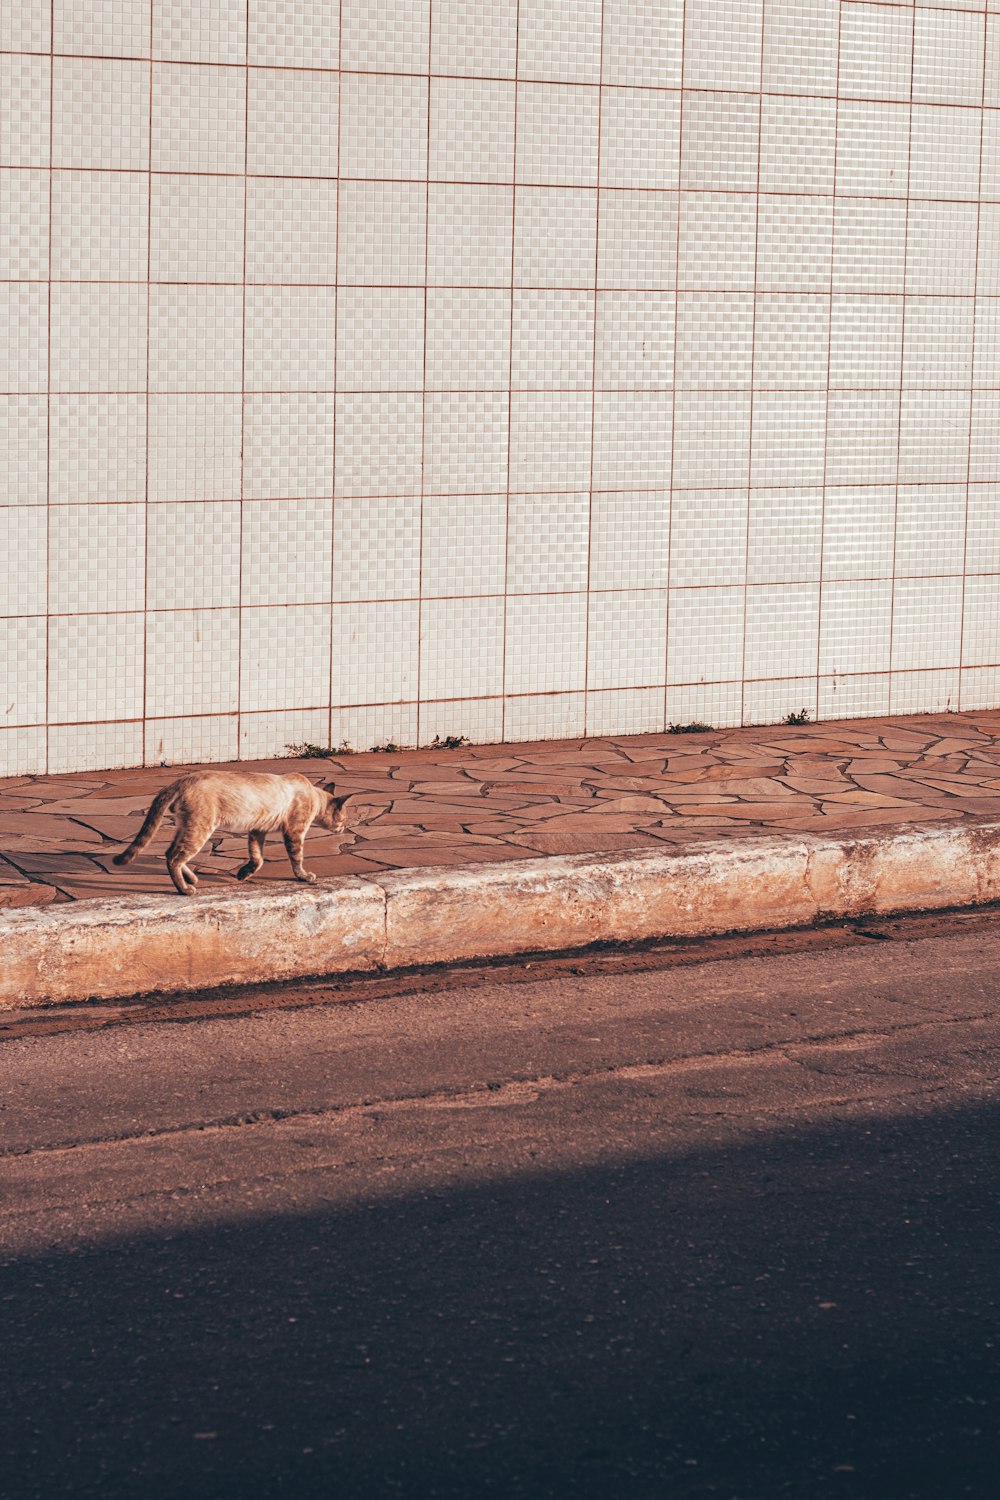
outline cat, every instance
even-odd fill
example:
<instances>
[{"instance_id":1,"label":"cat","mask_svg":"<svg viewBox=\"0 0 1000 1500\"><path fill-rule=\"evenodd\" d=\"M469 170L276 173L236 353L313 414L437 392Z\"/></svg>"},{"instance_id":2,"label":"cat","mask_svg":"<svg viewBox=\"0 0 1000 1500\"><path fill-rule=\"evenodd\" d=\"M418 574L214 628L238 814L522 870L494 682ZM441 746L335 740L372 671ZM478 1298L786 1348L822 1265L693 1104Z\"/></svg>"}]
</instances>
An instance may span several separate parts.
<instances>
[{"instance_id":1,"label":"cat","mask_svg":"<svg viewBox=\"0 0 1000 1500\"><path fill-rule=\"evenodd\" d=\"M304 836L313 823L334 833L345 829L347 796L334 796L334 783L319 787L299 773L284 775L248 772L201 770L186 774L160 791L153 801L140 830L130 846L112 858L116 866L128 865L153 837L166 813L172 813L177 830L166 854L167 869L179 894L194 896L198 880L189 863L216 831L247 834L249 859L236 873L241 881L252 877L263 864L263 851L266 834L280 829L296 880L314 884L316 876L304 868L302 858Z\"/></svg>"}]
</instances>

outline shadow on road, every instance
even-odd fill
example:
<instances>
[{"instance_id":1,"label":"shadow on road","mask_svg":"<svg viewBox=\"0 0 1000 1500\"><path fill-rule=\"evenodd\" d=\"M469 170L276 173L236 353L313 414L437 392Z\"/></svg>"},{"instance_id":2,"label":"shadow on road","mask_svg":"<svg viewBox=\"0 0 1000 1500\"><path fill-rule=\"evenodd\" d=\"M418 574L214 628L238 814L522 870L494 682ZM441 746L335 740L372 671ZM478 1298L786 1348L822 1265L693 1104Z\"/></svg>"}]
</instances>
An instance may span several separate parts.
<instances>
[{"instance_id":1,"label":"shadow on road","mask_svg":"<svg viewBox=\"0 0 1000 1500\"><path fill-rule=\"evenodd\" d=\"M745 1500L994 1496L1000 1467L998 1281L1000 1277L1000 1117L995 1106L927 1118L847 1125L773 1138L753 1147L584 1170L283 1218L22 1261L1 1272L3 1491L8 1500L61 1496L260 1500L264 1497L570 1497L574 1500L659 1500L717 1495Z\"/></svg>"}]
</instances>

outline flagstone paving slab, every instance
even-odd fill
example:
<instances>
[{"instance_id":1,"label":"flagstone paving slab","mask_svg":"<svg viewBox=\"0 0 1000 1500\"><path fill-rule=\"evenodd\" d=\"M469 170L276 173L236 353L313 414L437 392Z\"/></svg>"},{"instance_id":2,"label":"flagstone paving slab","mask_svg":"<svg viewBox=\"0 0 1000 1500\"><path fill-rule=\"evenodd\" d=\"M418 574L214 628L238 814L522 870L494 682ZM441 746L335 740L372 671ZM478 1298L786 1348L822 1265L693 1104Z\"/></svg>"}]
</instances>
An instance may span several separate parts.
<instances>
[{"instance_id":1,"label":"flagstone paving slab","mask_svg":"<svg viewBox=\"0 0 1000 1500\"><path fill-rule=\"evenodd\" d=\"M318 833L307 840L306 862L320 877L583 853L697 844L699 840L859 829L995 815L1000 804L1000 710L672 734L358 754L242 763L231 770L298 771L354 795L347 839ZM172 766L0 779L0 907L71 901L172 890L162 859L172 827L167 819L149 849L125 870L114 868L111 857L136 833L155 791L192 767ZM218 835L195 861L204 889L232 889L246 850L243 839ZM279 838L271 837L256 885L265 880L287 887L292 878Z\"/></svg>"}]
</instances>

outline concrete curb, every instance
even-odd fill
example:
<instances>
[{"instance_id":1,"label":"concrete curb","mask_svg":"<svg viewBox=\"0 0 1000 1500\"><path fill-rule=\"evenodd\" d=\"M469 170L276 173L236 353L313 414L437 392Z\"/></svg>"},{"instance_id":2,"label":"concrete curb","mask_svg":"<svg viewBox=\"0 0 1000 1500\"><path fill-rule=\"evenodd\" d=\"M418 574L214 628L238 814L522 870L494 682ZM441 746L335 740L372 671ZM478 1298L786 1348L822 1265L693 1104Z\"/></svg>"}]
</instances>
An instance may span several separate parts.
<instances>
[{"instance_id":1,"label":"concrete curb","mask_svg":"<svg viewBox=\"0 0 1000 1500\"><path fill-rule=\"evenodd\" d=\"M192 898L138 896L0 912L0 1009L261 982L579 947L597 942L700 936L805 925L815 920L984 903L1000 899L1000 823L965 820L958 825L905 825L818 837L771 836L706 843L684 852L651 850L541 858L460 868L423 868L370 878L346 877L307 887L269 886Z\"/></svg>"}]
</instances>

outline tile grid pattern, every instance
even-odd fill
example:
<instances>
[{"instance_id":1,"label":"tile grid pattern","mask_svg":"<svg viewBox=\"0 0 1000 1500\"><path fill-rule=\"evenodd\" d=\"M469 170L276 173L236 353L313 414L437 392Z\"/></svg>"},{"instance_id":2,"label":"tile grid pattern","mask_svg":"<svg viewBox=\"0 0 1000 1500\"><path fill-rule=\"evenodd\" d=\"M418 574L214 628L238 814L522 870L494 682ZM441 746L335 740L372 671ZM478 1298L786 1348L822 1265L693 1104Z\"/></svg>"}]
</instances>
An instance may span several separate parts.
<instances>
[{"instance_id":1,"label":"tile grid pattern","mask_svg":"<svg viewBox=\"0 0 1000 1500\"><path fill-rule=\"evenodd\" d=\"M0 768L18 772L279 753L288 742L415 743L458 732L480 741L655 729L669 722L762 723L804 706L822 717L991 705L1000 698L997 400L1000 395L1000 5L807 0L495 0L113 0L7 0L0 14L0 277L1 548L13 560L2 606Z\"/></svg>"}]
</instances>

